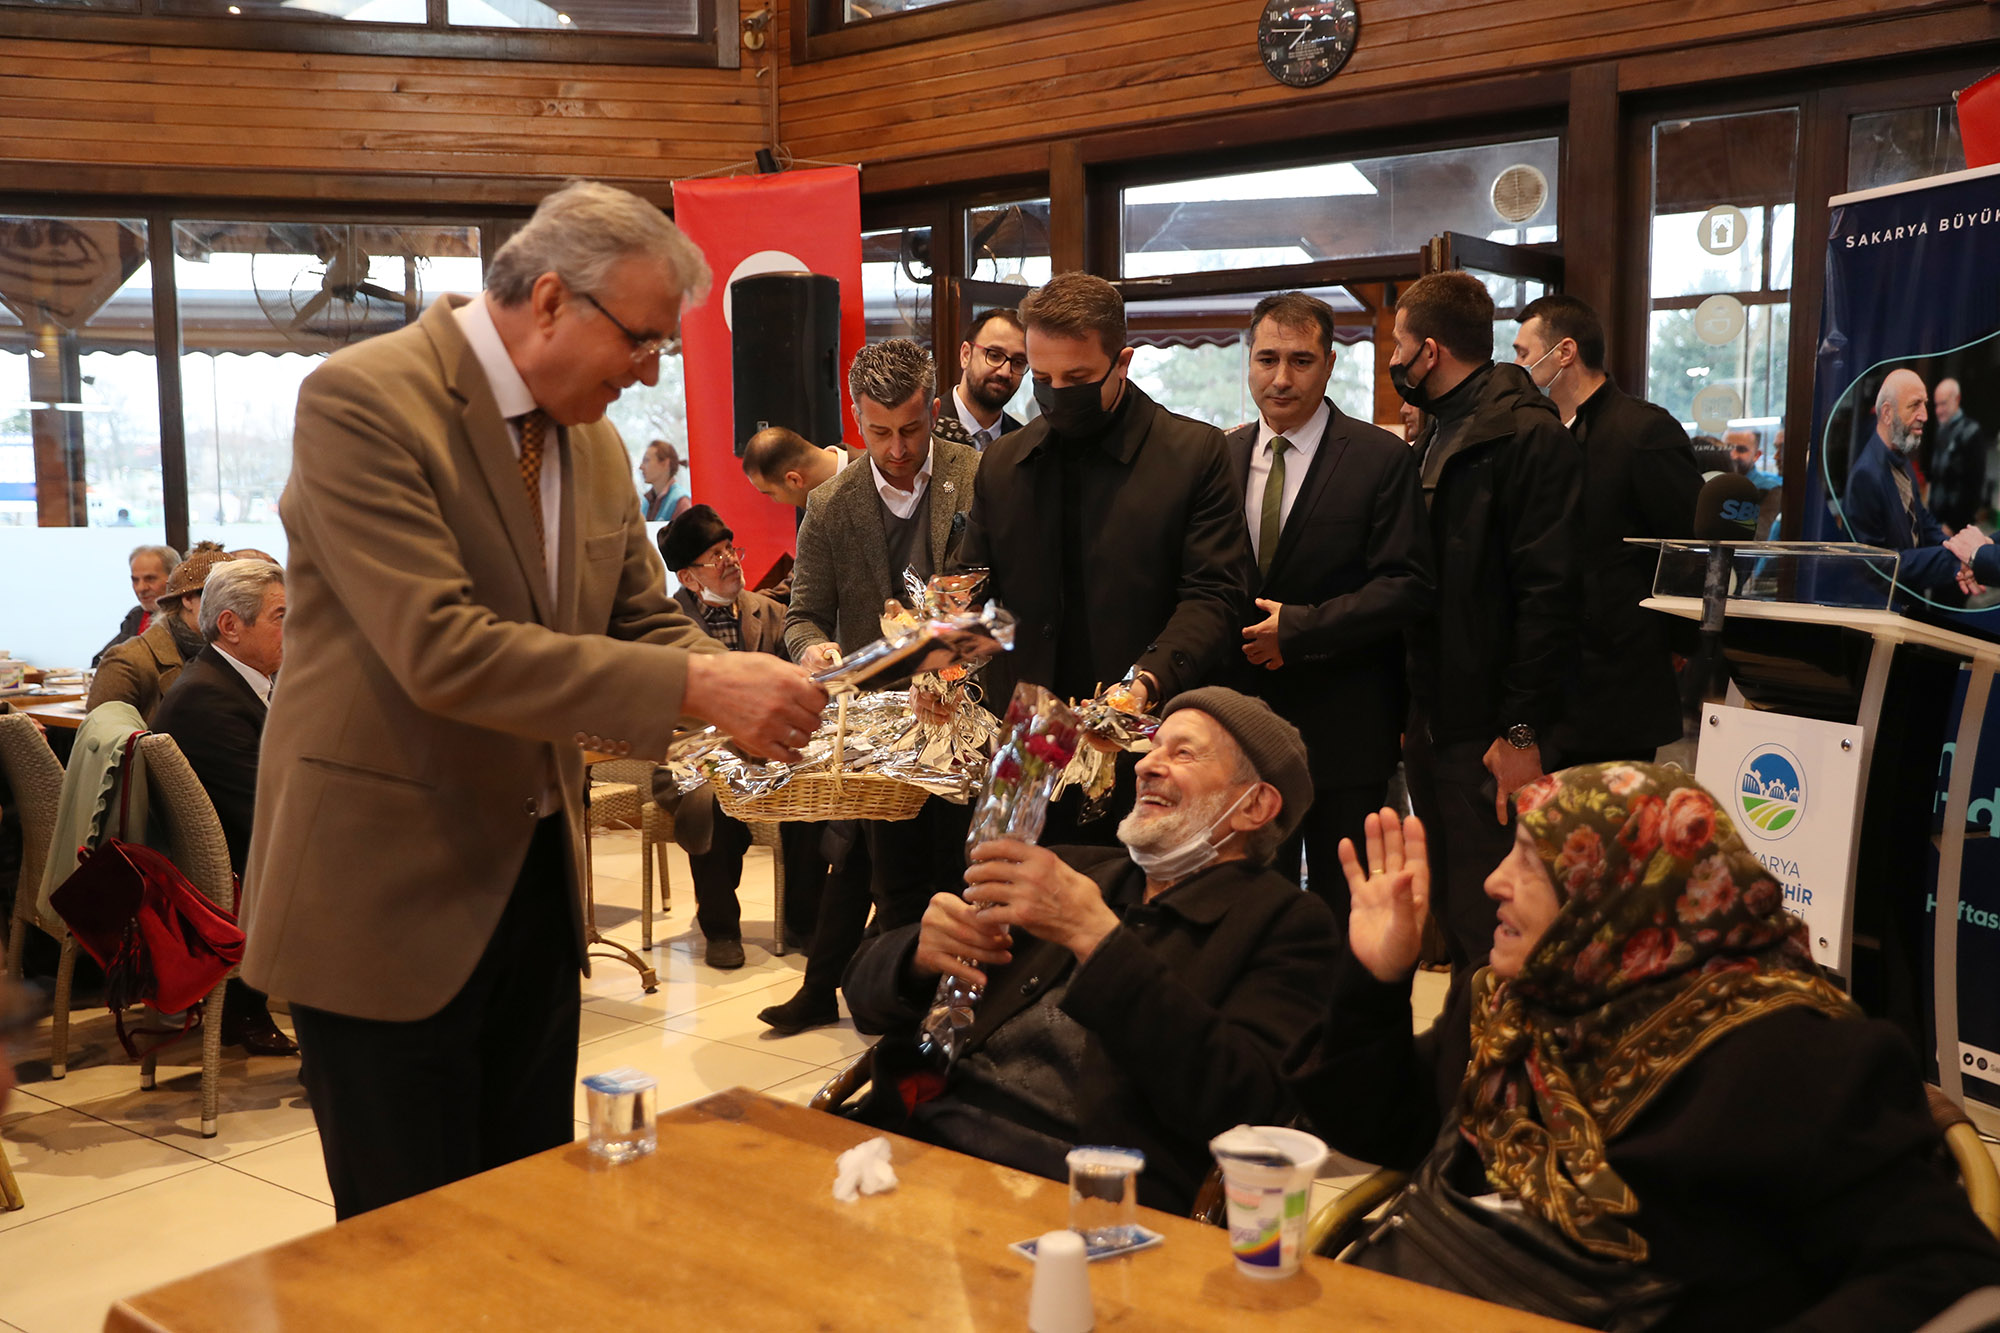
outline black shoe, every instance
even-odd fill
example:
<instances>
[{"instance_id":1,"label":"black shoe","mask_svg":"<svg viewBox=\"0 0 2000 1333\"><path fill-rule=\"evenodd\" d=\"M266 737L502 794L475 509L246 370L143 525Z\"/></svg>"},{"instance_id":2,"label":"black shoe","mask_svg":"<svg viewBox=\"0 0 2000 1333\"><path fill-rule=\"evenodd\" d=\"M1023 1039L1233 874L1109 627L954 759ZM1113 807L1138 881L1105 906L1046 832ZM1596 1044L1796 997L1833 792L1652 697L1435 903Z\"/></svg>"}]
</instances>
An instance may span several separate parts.
<instances>
[{"instance_id":1,"label":"black shoe","mask_svg":"<svg viewBox=\"0 0 2000 1333\"><path fill-rule=\"evenodd\" d=\"M247 1015L233 1024L226 1019L223 1026L223 1044L232 1046L241 1045L247 1054L255 1056L286 1057L299 1055L299 1047L281 1030L277 1027L269 1014L265 1012Z\"/></svg>"},{"instance_id":2,"label":"black shoe","mask_svg":"<svg viewBox=\"0 0 2000 1333\"><path fill-rule=\"evenodd\" d=\"M712 938L707 941L703 960L710 966L722 970L733 970L745 966L746 955L740 938Z\"/></svg>"},{"instance_id":3,"label":"black shoe","mask_svg":"<svg viewBox=\"0 0 2000 1333\"><path fill-rule=\"evenodd\" d=\"M817 995L803 989L789 1001L760 1010L757 1018L782 1036L794 1035L812 1028L834 1025L841 1021L837 1004L832 996Z\"/></svg>"}]
</instances>

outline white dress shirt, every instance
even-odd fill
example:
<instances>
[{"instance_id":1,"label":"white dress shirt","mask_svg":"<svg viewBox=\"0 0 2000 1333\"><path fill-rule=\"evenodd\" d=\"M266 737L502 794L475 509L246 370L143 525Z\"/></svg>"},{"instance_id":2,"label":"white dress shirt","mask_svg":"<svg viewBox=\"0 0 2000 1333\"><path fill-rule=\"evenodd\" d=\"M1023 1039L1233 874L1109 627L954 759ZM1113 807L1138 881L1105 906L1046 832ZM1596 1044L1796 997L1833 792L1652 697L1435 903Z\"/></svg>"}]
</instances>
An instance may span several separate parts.
<instances>
[{"instance_id":1,"label":"white dress shirt","mask_svg":"<svg viewBox=\"0 0 2000 1333\"><path fill-rule=\"evenodd\" d=\"M917 474L909 491L900 490L891 484L870 457L869 464L873 482L884 504L897 518L907 520L913 515L926 492L931 475L934 450L927 450L925 461Z\"/></svg>"},{"instance_id":2,"label":"white dress shirt","mask_svg":"<svg viewBox=\"0 0 2000 1333\"><path fill-rule=\"evenodd\" d=\"M235 657L217 640L213 645L219 654L250 686L259 699L268 708L274 684L273 679Z\"/></svg>"},{"instance_id":3,"label":"white dress shirt","mask_svg":"<svg viewBox=\"0 0 2000 1333\"><path fill-rule=\"evenodd\" d=\"M484 293L452 311L477 359L509 430L518 459L521 448L520 418L537 408L536 402L507 351L495 325ZM552 420L545 435L540 484L543 519L545 569L552 601L556 598L560 523L561 453L562 430Z\"/></svg>"},{"instance_id":4,"label":"white dress shirt","mask_svg":"<svg viewBox=\"0 0 2000 1333\"><path fill-rule=\"evenodd\" d=\"M1312 461L1330 423L1331 411L1329 403L1323 398L1315 414L1297 430L1285 435L1291 447L1286 454L1280 518L1280 532L1288 520ZM1251 454L1246 484L1245 510L1254 554L1261 560L1260 543L1264 492L1270 472L1273 453L1270 442L1280 434L1259 416L1257 439Z\"/></svg>"},{"instance_id":5,"label":"white dress shirt","mask_svg":"<svg viewBox=\"0 0 2000 1333\"><path fill-rule=\"evenodd\" d=\"M964 401L961 386L953 386L953 400L958 419L970 437L973 447L982 451L998 439L1005 423L1004 415L996 416L991 427L981 426Z\"/></svg>"}]
</instances>

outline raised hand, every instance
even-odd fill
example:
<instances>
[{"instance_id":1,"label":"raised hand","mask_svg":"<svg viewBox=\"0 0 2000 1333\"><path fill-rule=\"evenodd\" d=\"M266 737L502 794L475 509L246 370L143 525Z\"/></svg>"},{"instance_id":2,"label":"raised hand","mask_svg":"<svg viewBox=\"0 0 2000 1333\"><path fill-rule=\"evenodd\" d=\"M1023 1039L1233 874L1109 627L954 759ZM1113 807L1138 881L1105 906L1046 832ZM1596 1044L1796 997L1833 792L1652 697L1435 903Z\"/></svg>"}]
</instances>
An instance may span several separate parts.
<instances>
[{"instance_id":1,"label":"raised hand","mask_svg":"<svg viewBox=\"0 0 2000 1333\"><path fill-rule=\"evenodd\" d=\"M1349 944L1357 960L1379 981L1395 982L1407 979L1418 961L1429 902L1430 872L1424 828L1415 816L1402 820L1394 810L1385 808L1378 814L1370 814L1365 821L1367 866L1364 872L1351 839L1342 839L1338 853L1350 892Z\"/></svg>"}]
</instances>

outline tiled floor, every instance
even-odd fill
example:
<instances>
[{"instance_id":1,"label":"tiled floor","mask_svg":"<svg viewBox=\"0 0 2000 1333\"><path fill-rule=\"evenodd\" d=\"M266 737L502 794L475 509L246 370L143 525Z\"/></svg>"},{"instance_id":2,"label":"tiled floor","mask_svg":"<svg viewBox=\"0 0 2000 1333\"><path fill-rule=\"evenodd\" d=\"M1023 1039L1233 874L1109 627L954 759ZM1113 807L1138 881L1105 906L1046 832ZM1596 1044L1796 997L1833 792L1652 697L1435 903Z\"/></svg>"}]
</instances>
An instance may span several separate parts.
<instances>
[{"instance_id":1,"label":"tiled floor","mask_svg":"<svg viewBox=\"0 0 2000 1333\"><path fill-rule=\"evenodd\" d=\"M45 1035L26 1040L21 1085L0 1117L0 1134L27 1201L25 1210L0 1214L0 1333L82 1333L99 1329L110 1301L331 1224L333 1215L316 1132L291 1060L233 1058L225 1061L219 1136L199 1137L199 1055L191 1040L163 1058L155 1090L139 1090L137 1070L117 1047L107 1016L99 1009L73 1019L71 1072L60 1082L48 1078ZM727 974L699 964L701 941L692 924L692 885L685 857L672 848L673 908L655 927L660 989L646 996L628 965L600 959L585 986L579 1073L633 1065L658 1077L662 1110L728 1087L747 1086L802 1103L869 1042L847 1022L788 1038L775 1038L754 1015L793 994L805 962L799 953L770 955L770 854L753 847L742 886L747 965ZM599 912L608 934L636 948L639 943L637 834L600 833L595 846ZM1330 1163L1316 1192L1316 1206L1359 1179L1367 1167L1340 1159ZM1419 974L1420 1027L1442 1000L1443 978Z\"/></svg>"}]
</instances>

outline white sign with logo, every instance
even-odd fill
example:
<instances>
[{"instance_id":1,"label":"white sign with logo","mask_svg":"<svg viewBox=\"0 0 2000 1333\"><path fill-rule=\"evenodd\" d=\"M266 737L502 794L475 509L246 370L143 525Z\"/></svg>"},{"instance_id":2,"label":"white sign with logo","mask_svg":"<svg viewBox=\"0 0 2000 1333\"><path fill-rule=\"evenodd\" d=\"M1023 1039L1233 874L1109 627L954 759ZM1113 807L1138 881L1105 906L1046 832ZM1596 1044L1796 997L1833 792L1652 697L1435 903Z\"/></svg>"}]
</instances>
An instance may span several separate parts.
<instances>
[{"instance_id":1,"label":"white sign with logo","mask_svg":"<svg viewBox=\"0 0 2000 1333\"><path fill-rule=\"evenodd\" d=\"M1703 705L1696 777L1713 792L1751 852L1762 862L1782 890L1786 907L1807 922L1816 961L1843 976L1849 972L1853 878L1861 810L1863 735L1859 727L1714 704Z\"/></svg>"}]
</instances>

